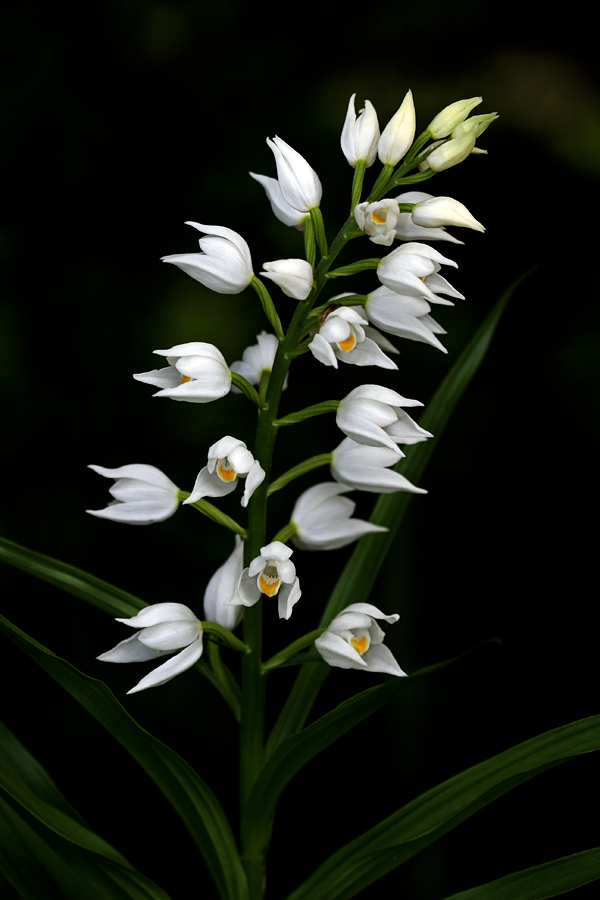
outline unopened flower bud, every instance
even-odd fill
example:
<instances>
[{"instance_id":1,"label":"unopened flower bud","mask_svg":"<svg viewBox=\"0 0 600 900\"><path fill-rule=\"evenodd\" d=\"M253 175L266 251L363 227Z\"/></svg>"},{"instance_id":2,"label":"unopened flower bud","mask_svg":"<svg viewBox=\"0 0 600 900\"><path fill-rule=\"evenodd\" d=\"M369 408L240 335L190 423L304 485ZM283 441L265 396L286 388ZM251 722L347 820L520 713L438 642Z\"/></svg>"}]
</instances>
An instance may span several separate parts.
<instances>
[{"instance_id":1,"label":"unopened flower bud","mask_svg":"<svg viewBox=\"0 0 600 900\"><path fill-rule=\"evenodd\" d=\"M471 110L477 105L482 102L483 97L475 97L473 98L457 101L444 108L441 112L437 114L429 125L427 130L434 140L446 137L452 133L453 129L465 120Z\"/></svg>"},{"instance_id":2,"label":"unopened flower bud","mask_svg":"<svg viewBox=\"0 0 600 900\"><path fill-rule=\"evenodd\" d=\"M442 171L462 162L468 157L475 147L476 135L468 133L445 142L434 149L426 158L426 166L436 172Z\"/></svg>"},{"instance_id":3,"label":"unopened flower bud","mask_svg":"<svg viewBox=\"0 0 600 900\"><path fill-rule=\"evenodd\" d=\"M460 137L465 134L469 134L474 135L476 139L487 129L492 122L498 118L498 113L493 113L470 117L455 127L452 131L452 138Z\"/></svg>"},{"instance_id":4,"label":"unopened flower bud","mask_svg":"<svg viewBox=\"0 0 600 900\"><path fill-rule=\"evenodd\" d=\"M377 147L380 134L378 121L376 112L369 100L365 100L365 107L357 117L355 111L354 102L356 94L353 94L349 102L347 113L341 136L341 145L343 153L351 166L355 167L358 161L365 161L367 168L373 164L377 156Z\"/></svg>"},{"instance_id":5,"label":"unopened flower bud","mask_svg":"<svg viewBox=\"0 0 600 900\"><path fill-rule=\"evenodd\" d=\"M484 226L474 218L464 205L450 197L434 197L418 203L412 209L412 219L415 224L420 226L436 228L447 226L456 226L467 227L481 232L485 231Z\"/></svg>"},{"instance_id":6,"label":"unopened flower bud","mask_svg":"<svg viewBox=\"0 0 600 900\"><path fill-rule=\"evenodd\" d=\"M275 282L286 295L298 300L303 300L307 298L311 290L313 282L313 271L311 266L306 260L298 259L283 259L269 262L263 264L264 271L260 273L262 277L268 278Z\"/></svg>"},{"instance_id":7,"label":"unopened flower bud","mask_svg":"<svg viewBox=\"0 0 600 900\"><path fill-rule=\"evenodd\" d=\"M416 127L416 118L412 93L409 89L401 106L385 128L379 140L378 149L379 158L382 163L395 166L406 153L413 143Z\"/></svg>"}]
</instances>

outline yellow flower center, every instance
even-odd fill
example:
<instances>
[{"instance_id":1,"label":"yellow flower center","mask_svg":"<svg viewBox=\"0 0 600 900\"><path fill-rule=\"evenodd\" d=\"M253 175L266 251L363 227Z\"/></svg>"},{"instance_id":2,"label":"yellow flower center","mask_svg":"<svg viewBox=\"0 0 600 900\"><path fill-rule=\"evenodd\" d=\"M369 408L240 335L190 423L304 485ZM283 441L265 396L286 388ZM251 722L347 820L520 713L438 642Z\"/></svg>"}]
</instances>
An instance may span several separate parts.
<instances>
[{"instance_id":1,"label":"yellow flower center","mask_svg":"<svg viewBox=\"0 0 600 900\"><path fill-rule=\"evenodd\" d=\"M191 376L181 375L181 382L182 384L190 381L191 380Z\"/></svg>"},{"instance_id":2,"label":"yellow flower center","mask_svg":"<svg viewBox=\"0 0 600 900\"><path fill-rule=\"evenodd\" d=\"M382 224L386 222L386 217L381 217L377 212L373 212L371 217L373 222L376 224Z\"/></svg>"},{"instance_id":3,"label":"yellow flower center","mask_svg":"<svg viewBox=\"0 0 600 900\"><path fill-rule=\"evenodd\" d=\"M350 641L351 646L361 655L368 649L369 642L367 636L363 636L361 639L353 638Z\"/></svg>"},{"instance_id":4,"label":"yellow flower center","mask_svg":"<svg viewBox=\"0 0 600 900\"><path fill-rule=\"evenodd\" d=\"M258 586L260 591L268 596L273 596L278 590L280 583L280 579L277 570L274 566L267 566L261 573L258 579Z\"/></svg>"},{"instance_id":5,"label":"yellow flower center","mask_svg":"<svg viewBox=\"0 0 600 900\"><path fill-rule=\"evenodd\" d=\"M219 460L216 469L218 477L225 482L230 482L234 480L236 476L236 472L229 462L229 461L226 457L225 459Z\"/></svg>"},{"instance_id":6,"label":"yellow flower center","mask_svg":"<svg viewBox=\"0 0 600 900\"><path fill-rule=\"evenodd\" d=\"M356 338L354 334L350 334L349 337L339 342L338 341L338 346L342 351L348 352L353 349L356 344Z\"/></svg>"}]
</instances>

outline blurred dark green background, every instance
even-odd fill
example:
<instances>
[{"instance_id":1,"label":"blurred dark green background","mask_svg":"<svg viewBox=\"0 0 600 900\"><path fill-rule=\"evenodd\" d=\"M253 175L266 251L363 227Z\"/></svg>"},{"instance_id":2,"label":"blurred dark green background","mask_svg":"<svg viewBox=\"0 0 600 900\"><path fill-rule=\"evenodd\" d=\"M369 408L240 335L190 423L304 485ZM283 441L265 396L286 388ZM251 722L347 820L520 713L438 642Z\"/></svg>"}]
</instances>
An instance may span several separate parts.
<instances>
[{"instance_id":1,"label":"blurred dark green background","mask_svg":"<svg viewBox=\"0 0 600 900\"><path fill-rule=\"evenodd\" d=\"M135 1L81 7L12 5L2 26L2 164L0 385L3 401L4 484L0 534L45 553L69 561L152 601L179 600L199 609L204 586L233 543L187 510L153 528L127 528L84 515L106 504L108 484L85 466L151 462L189 490L212 442L226 432L252 442L252 415L236 396L202 407L151 399L152 389L130 378L158 364L150 351L193 339L214 342L232 362L264 326L255 294L216 297L158 257L196 249L197 235L184 220L231 226L249 241L256 272L264 261L302 254L301 238L274 219L262 190L246 173L276 174L265 137L279 135L310 160L324 184L323 212L330 238L344 218L352 176L338 142L350 93L374 102L382 128L411 87L420 131L448 102L482 93L480 112L499 111L500 117L478 143L489 151L427 182L425 190L459 199L487 226L487 234L459 233L466 246L436 245L461 265L449 278L468 299L436 316L448 330L448 357L420 344L402 343L398 375L326 370L305 356L293 369L285 409L344 394L363 380L383 382L425 402L506 285L532 264L540 267L510 304L488 357L465 396L423 481L430 494L415 499L371 602L403 616L388 640L409 673L495 635L505 642L481 653L435 688L419 688L312 765L284 797L271 857L271 897L282 897L328 853L421 791L520 740L597 711L597 414L598 334L597 243L600 111L597 47L574 3L560 20L522 4L441 3L365 8L330 6L268 9L258 4ZM204 870L178 821L121 750L67 698L4 641L5 721L39 757L89 822L177 899L191 895ZM379 898L381 890L431 900L598 842L579 822L598 777L593 756L557 769L502 799L364 895ZM145 727L180 750L235 811L235 730L214 692L192 673L162 688L123 700ZM2 566L2 609L23 629L89 674L106 680L120 699L139 676L133 667L104 667L93 658L124 637L121 627L70 597ZM312 628L320 609L319 583L332 584L348 553L297 554L304 595L289 625L267 622L273 648ZM333 424L322 419L281 436L281 450L292 462L334 446L339 437ZM336 670L325 688L321 709L376 681ZM274 528L283 523L298 492L292 486L277 496ZM284 322L293 301L277 297ZM370 499L361 495L358 510L368 516ZM576 896L597 896L592 886Z\"/></svg>"}]
</instances>

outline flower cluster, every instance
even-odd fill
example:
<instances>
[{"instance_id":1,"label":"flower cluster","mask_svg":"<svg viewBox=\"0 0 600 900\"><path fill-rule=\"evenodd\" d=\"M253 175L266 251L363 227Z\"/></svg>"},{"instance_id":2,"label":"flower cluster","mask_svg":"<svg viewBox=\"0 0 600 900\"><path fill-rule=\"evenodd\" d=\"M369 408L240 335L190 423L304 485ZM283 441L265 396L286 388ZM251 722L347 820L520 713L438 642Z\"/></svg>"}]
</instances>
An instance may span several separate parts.
<instances>
[{"instance_id":1,"label":"flower cluster","mask_svg":"<svg viewBox=\"0 0 600 900\"><path fill-rule=\"evenodd\" d=\"M359 539L382 540L386 527L354 517L356 503L347 496L352 491L387 494L399 491L426 493L402 474L403 447L431 439L432 434L405 411L424 405L368 378L348 390L337 401L317 398L313 406L280 415L279 408L291 363L328 366L333 384L342 378L340 362L353 366L398 371L396 338L421 342L446 352L439 338L446 330L431 316L432 306L448 307L463 296L442 273L458 264L428 242L462 243L448 228L464 228L480 232L485 228L459 200L412 189L414 185L483 151L475 144L496 115L469 115L482 98L458 101L443 109L419 136L411 91L381 132L375 107L367 100L357 116L354 95L350 98L341 134L342 153L353 170L352 214L329 249L320 207L324 188L309 162L281 138L266 139L274 158L275 176L249 173L263 189L278 221L303 233L305 257L266 261L256 276L247 240L229 227L187 222L201 233L199 251L162 257L216 294L236 294L250 287L257 293L273 333L263 330L237 361L229 365L216 345L196 340L153 352L165 358L168 366L134 375L136 380L158 388L154 396L204 404L236 393L255 405L259 420L253 443L230 434L227 426L210 440L206 462L188 492L180 489L154 465L134 464L116 468L90 467L112 481L112 502L104 509L88 511L94 516L137 525L159 522L173 516L181 505L193 508L235 535L233 551L210 578L204 592L204 621L180 602L157 603L120 622L137 631L99 659L111 662L142 662L167 654L176 654L146 675L130 693L163 684L201 660L204 638L251 651L231 633L246 615L254 623L263 606L287 621L304 592L315 606L318 578L308 578L304 552L337 550ZM355 602L340 610L309 640L329 666L401 676L405 674L387 647L379 622L396 623L399 613L384 613L369 602ZM298 463L271 481L275 430L333 411L340 441L334 450ZM312 484L290 504L289 521L274 534L268 532L267 500L270 494L320 465L329 465L332 480ZM371 270L374 277L368 294L344 292L327 297L329 280ZM383 254L332 268L336 256L356 237L365 237ZM240 506L248 511L248 525L240 524L219 505L242 481ZM382 169L363 200L364 178L378 158ZM288 300L272 298L268 286L275 285ZM292 319L285 331L280 315ZM294 563L290 541L300 554ZM277 663L288 658L283 650Z\"/></svg>"}]
</instances>

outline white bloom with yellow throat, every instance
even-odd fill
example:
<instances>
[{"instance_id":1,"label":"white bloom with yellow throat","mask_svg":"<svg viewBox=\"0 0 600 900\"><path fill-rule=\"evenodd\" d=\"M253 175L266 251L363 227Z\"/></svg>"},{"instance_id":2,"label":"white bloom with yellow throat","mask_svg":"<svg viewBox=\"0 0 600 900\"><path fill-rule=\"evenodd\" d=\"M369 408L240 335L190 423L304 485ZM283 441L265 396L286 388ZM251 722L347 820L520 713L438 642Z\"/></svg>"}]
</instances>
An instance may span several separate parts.
<instances>
[{"instance_id":1,"label":"white bloom with yellow throat","mask_svg":"<svg viewBox=\"0 0 600 900\"><path fill-rule=\"evenodd\" d=\"M249 566L243 570L232 596L226 602L227 604L253 607L263 596L270 597L277 596L279 618L289 619L293 607L300 597L301 592L295 567L290 558L293 551L280 541L274 541L261 548L261 555L253 559Z\"/></svg>"},{"instance_id":2,"label":"white bloom with yellow throat","mask_svg":"<svg viewBox=\"0 0 600 900\"><path fill-rule=\"evenodd\" d=\"M369 324L364 313L356 308L341 306L328 313L324 322L309 344L309 349L319 362L338 369L338 360L351 364L361 366L373 365L388 369L397 369L397 365L381 350L376 341L367 336L369 332ZM395 350L391 345L387 345L387 349Z\"/></svg>"},{"instance_id":3,"label":"white bloom with yellow throat","mask_svg":"<svg viewBox=\"0 0 600 900\"><path fill-rule=\"evenodd\" d=\"M355 219L360 229L365 232L373 243L390 247L396 237L396 227L399 214L399 206L397 201L393 199L385 199L372 203L364 202L357 205L354 210Z\"/></svg>"},{"instance_id":4,"label":"white bloom with yellow throat","mask_svg":"<svg viewBox=\"0 0 600 900\"><path fill-rule=\"evenodd\" d=\"M382 644L386 635L375 620L383 620L392 625L400 619L398 614L386 615L373 605L366 603L354 603L345 608L330 624L325 632L315 640L315 647L324 660L330 665L336 667L388 674L396 676L406 676L389 649Z\"/></svg>"},{"instance_id":5,"label":"white bloom with yellow throat","mask_svg":"<svg viewBox=\"0 0 600 900\"><path fill-rule=\"evenodd\" d=\"M266 477L264 470L243 441L228 435L218 441L209 448L207 466L202 469L198 475L191 494L183 503L192 504L204 497L222 497L234 491L240 478L245 479L245 488L241 503L242 507L246 507L253 493Z\"/></svg>"},{"instance_id":6,"label":"white bloom with yellow throat","mask_svg":"<svg viewBox=\"0 0 600 900\"><path fill-rule=\"evenodd\" d=\"M133 375L135 380L161 388L152 396L161 396L183 401L201 403L209 402L225 396L231 390L231 372L222 354L215 345L203 342L190 342L177 345L165 350L154 350L155 354L166 357L168 363L167 367Z\"/></svg>"}]
</instances>

